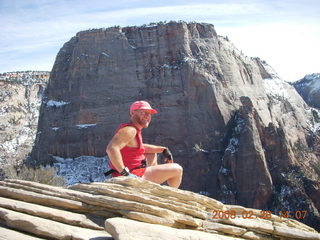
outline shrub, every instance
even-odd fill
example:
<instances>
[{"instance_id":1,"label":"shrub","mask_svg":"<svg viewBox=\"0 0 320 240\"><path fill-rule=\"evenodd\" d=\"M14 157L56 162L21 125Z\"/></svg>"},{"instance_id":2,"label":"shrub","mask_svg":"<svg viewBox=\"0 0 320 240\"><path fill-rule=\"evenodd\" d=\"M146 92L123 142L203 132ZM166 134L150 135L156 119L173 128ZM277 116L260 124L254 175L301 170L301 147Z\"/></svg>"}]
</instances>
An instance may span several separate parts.
<instances>
[{"instance_id":1,"label":"shrub","mask_svg":"<svg viewBox=\"0 0 320 240\"><path fill-rule=\"evenodd\" d=\"M24 165L20 166L16 166L10 165L11 166L7 166L4 170L5 176L5 178L12 179L17 179L31 181L40 183L45 184L57 186L65 186L66 184L66 180L62 176L58 176L57 174L57 170L55 167L45 166L40 166L35 168L31 167L28 167Z\"/></svg>"}]
</instances>

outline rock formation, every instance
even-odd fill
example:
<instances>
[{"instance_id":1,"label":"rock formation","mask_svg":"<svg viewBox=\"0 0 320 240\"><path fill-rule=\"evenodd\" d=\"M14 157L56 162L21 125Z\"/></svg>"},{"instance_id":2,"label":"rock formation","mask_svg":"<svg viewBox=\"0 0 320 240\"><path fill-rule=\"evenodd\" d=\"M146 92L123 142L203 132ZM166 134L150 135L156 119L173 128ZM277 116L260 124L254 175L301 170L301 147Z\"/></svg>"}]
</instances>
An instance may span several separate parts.
<instances>
[{"instance_id":1,"label":"rock formation","mask_svg":"<svg viewBox=\"0 0 320 240\"><path fill-rule=\"evenodd\" d=\"M30 153L36 134L38 122L38 118L42 95L46 86L50 73L43 71L27 71L23 72L11 72L0 74L0 132L0 169L7 165L14 165L26 157Z\"/></svg>"},{"instance_id":2,"label":"rock formation","mask_svg":"<svg viewBox=\"0 0 320 240\"><path fill-rule=\"evenodd\" d=\"M252 239L256 240L261 239L294 239L313 240L320 239L320 234L312 228L293 219L278 216L261 210L232 205L227 205L208 197L190 192L156 184L140 179L135 179L124 177L120 177L103 182L97 182L89 184L78 184L67 188L57 187L31 182L19 180L12 180L0 181L0 239L9 239L111 239L121 240L134 239L160 239L181 240L185 239L198 240L220 239L221 240Z\"/></svg>"},{"instance_id":3,"label":"rock formation","mask_svg":"<svg viewBox=\"0 0 320 240\"><path fill-rule=\"evenodd\" d=\"M292 84L305 101L307 103L311 106L320 109L320 74L318 73L313 73L315 74L306 75L304 78L297 81Z\"/></svg>"},{"instance_id":4,"label":"rock formation","mask_svg":"<svg viewBox=\"0 0 320 240\"><path fill-rule=\"evenodd\" d=\"M144 130L144 142L169 146L173 153L176 161L184 167L183 189L200 192L229 204L239 204L244 206L275 211L288 211L305 210L309 213L305 221L320 230L319 205L320 186L319 181L319 157L315 154L319 149L314 140L318 124L311 110L291 85L278 78L270 66L257 58L250 58L244 55L225 38L217 35L213 25L195 23L171 22L151 26L99 29L80 32L62 47L57 56L41 106L38 133L29 164L54 164L59 159L75 159L81 156L105 157L105 147L119 124L128 120L128 108L133 101L142 99L149 101L160 112L154 118L149 128Z\"/></svg>"}]
</instances>

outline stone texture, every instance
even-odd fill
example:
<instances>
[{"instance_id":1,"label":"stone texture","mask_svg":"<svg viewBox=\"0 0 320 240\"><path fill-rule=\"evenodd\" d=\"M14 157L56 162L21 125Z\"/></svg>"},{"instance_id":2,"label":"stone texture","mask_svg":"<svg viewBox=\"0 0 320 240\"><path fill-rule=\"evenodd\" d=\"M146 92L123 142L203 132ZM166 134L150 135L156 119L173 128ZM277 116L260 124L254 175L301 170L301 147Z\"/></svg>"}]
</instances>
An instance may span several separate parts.
<instances>
[{"instance_id":1,"label":"stone texture","mask_svg":"<svg viewBox=\"0 0 320 240\"><path fill-rule=\"evenodd\" d=\"M259 240L272 240L276 238L269 236L255 232L251 232L249 231L247 232L241 236L246 239Z\"/></svg>"},{"instance_id":2,"label":"stone texture","mask_svg":"<svg viewBox=\"0 0 320 240\"><path fill-rule=\"evenodd\" d=\"M37 129L39 112L42 96L48 80L49 78L50 72L42 71L28 71L24 72L10 72L0 74L0 146L0 169L1 169L8 165L14 165L21 162L30 152L34 142Z\"/></svg>"},{"instance_id":3,"label":"stone texture","mask_svg":"<svg viewBox=\"0 0 320 240\"><path fill-rule=\"evenodd\" d=\"M27 203L10 199L0 197L0 207L23 213L48 219L72 225L80 226L86 228L102 230L103 228L92 221L82 214L73 213L57 209L51 208L46 207L34 204Z\"/></svg>"},{"instance_id":4,"label":"stone texture","mask_svg":"<svg viewBox=\"0 0 320 240\"><path fill-rule=\"evenodd\" d=\"M302 231L292 228L281 227L275 226L274 229L273 235L289 238L298 238L307 240L310 239L315 240L313 239L318 239L320 238L319 234L315 233L306 233Z\"/></svg>"},{"instance_id":5,"label":"stone texture","mask_svg":"<svg viewBox=\"0 0 320 240\"><path fill-rule=\"evenodd\" d=\"M128 120L128 108L133 101L141 99L148 100L159 111L149 128L144 130L144 140L151 143L169 146L175 157L175 161L181 164L184 169L182 188L196 192L201 192L229 204L234 204L277 212L292 209L301 209L311 212L304 221L320 230L319 208L317 198L319 191L315 184L319 181L319 157L315 153L319 152L319 146L312 139L317 135L314 131L317 121L312 111L293 87L280 79L264 61L247 57L238 50L225 38L218 36L212 24L176 22L151 26L99 29L80 32L62 47L57 56L41 106L37 138L28 164L51 164L61 158L76 158L82 156L102 157L106 155L105 150L107 144L119 124Z\"/></svg>"},{"instance_id":6,"label":"stone texture","mask_svg":"<svg viewBox=\"0 0 320 240\"><path fill-rule=\"evenodd\" d=\"M78 184L67 188L51 186L33 182L9 179L0 182L0 230L3 226L7 231L0 231L0 239L7 239L17 233L17 237L12 239L21 239L24 234L30 234L30 238L61 239L146 239L226 239L280 239L284 240L295 239L320 239L320 234L312 228L293 219L281 218L275 215L271 215L266 219L261 218L261 210L234 205L226 205L214 199L188 191L160 185L140 179L136 179L124 177L118 177L105 182L85 184ZM236 215L232 218L221 215L218 219L213 219L212 210L224 212L229 211L235 211ZM243 213L253 211L252 219L247 219ZM201 214L195 214L197 210Z\"/></svg>"},{"instance_id":7,"label":"stone texture","mask_svg":"<svg viewBox=\"0 0 320 240\"><path fill-rule=\"evenodd\" d=\"M5 228L0 226L0 239L3 240L36 240L40 240L44 238L33 237L29 235L23 234L25 233L20 233L16 231Z\"/></svg>"},{"instance_id":8,"label":"stone texture","mask_svg":"<svg viewBox=\"0 0 320 240\"><path fill-rule=\"evenodd\" d=\"M105 227L106 231L110 232L114 239L119 240L134 240L138 239L143 240L151 240L156 239L163 240L167 239L174 240L188 239L189 240L235 240L239 238L206 233L198 231L192 230L186 230L171 228L165 226L161 226L152 224L137 222L131 220L119 218L113 218L106 220Z\"/></svg>"},{"instance_id":9,"label":"stone texture","mask_svg":"<svg viewBox=\"0 0 320 240\"><path fill-rule=\"evenodd\" d=\"M222 159L222 171L218 174L222 185L237 191L237 200L246 206L250 206L254 208L258 208L262 206L266 206L271 196L273 184L270 172L263 149L258 127L262 125L261 119L256 111L253 107L251 100L247 97L240 97L243 105L235 116L235 120L238 124L235 125L235 130L233 134L234 141L230 141L227 149ZM240 176L250 176L250 178L238 177ZM229 170L230 174L225 173ZM235 199L234 195L231 200ZM251 160L255 158L255 162ZM252 179L256 179L253 182Z\"/></svg>"},{"instance_id":10,"label":"stone texture","mask_svg":"<svg viewBox=\"0 0 320 240\"><path fill-rule=\"evenodd\" d=\"M230 235L239 236L243 235L243 234L248 231L244 228L241 228L228 225L226 225L218 223L213 222L209 222L205 221L203 225L204 229L206 229L209 233L212 230L225 233Z\"/></svg>"},{"instance_id":11,"label":"stone texture","mask_svg":"<svg viewBox=\"0 0 320 240\"><path fill-rule=\"evenodd\" d=\"M35 235L44 237L45 238L62 240L63 239L83 239L100 238L106 240L111 237L109 234L104 231L100 231L80 228L59 223L45 219L28 215L27 214L19 213L6 209L0 208L0 217L2 221L4 221L7 226L21 231L30 233Z\"/></svg>"}]
</instances>

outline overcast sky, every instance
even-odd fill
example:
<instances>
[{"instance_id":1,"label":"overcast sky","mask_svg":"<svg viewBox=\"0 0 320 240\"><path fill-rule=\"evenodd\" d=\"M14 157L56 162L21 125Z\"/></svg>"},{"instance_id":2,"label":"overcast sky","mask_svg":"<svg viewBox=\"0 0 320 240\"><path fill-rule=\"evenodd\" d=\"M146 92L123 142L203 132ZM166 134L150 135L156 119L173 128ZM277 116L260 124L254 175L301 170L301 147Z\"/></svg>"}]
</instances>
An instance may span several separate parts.
<instances>
[{"instance_id":1,"label":"overcast sky","mask_svg":"<svg viewBox=\"0 0 320 240\"><path fill-rule=\"evenodd\" d=\"M165 0L118 0L114 1L102 0L0 0L0 19L1 23L0 38L0 72L31 70L51 70L58 52L62 45L78 32L92 28L103 28L119 25L123 27L127 26L147 24L151 22L178 20L213 23L219 35L227 36L234 43L236 47L250 57L259 57L269 63L279 74L284 80L293 81L303 78L306 74L320 72L320 0L230 0L193 0L189 1L175 0L171 1Z\"/></svg>"}]
</instances>

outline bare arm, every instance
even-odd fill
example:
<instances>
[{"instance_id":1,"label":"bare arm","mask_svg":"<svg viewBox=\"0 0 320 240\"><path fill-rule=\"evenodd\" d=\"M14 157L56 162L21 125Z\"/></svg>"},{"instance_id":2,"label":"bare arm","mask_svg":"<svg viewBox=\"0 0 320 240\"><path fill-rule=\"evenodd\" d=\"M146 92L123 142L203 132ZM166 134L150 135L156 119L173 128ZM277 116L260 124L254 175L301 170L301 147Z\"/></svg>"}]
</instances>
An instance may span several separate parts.
<instances>
[{"instance_id":1,"label":"bare arm","mask_svg":"<svg viewBox=\"0 0 320 240\"><path fill-rule=\"evenodd\" d=\"M136 129L132 127L125 127L121 129L116 133L116 134L111 140L108 145L106 151L110 160L112 164L118 172L121 172L124 168L126 166L124 166L120 150L124 147L135 138L136 133Z\"/></svg>"},{"instance_id":2,"label":"bare arm","mask_svg":"<svg viewBox=\"0 0 320 240\"><path fill-rule=\"evenodd\" d=\"M143 145L145 148L145 153L162 153L165 148L166 150L166 147L153 145L149 144L143 144Z\"/></svg>"},{"instance_id":3,"label":"bare arm","mask_svg":"<svg viewBox=\"0 0 320 240\"><path fill-rule=\"evenodd\" d=\"M163 146L159 146L148 144L143 144L145 148L145 153L148 154L154 154L161 153L167 148ZM164 161L167 163L173 163L173 162L172 158L171 160L167 158L166 157ZM157 165L157 163L155 163L155 160L152 160L150 164L149 162L149 165Z\"/></svg>"}]
</instances>

